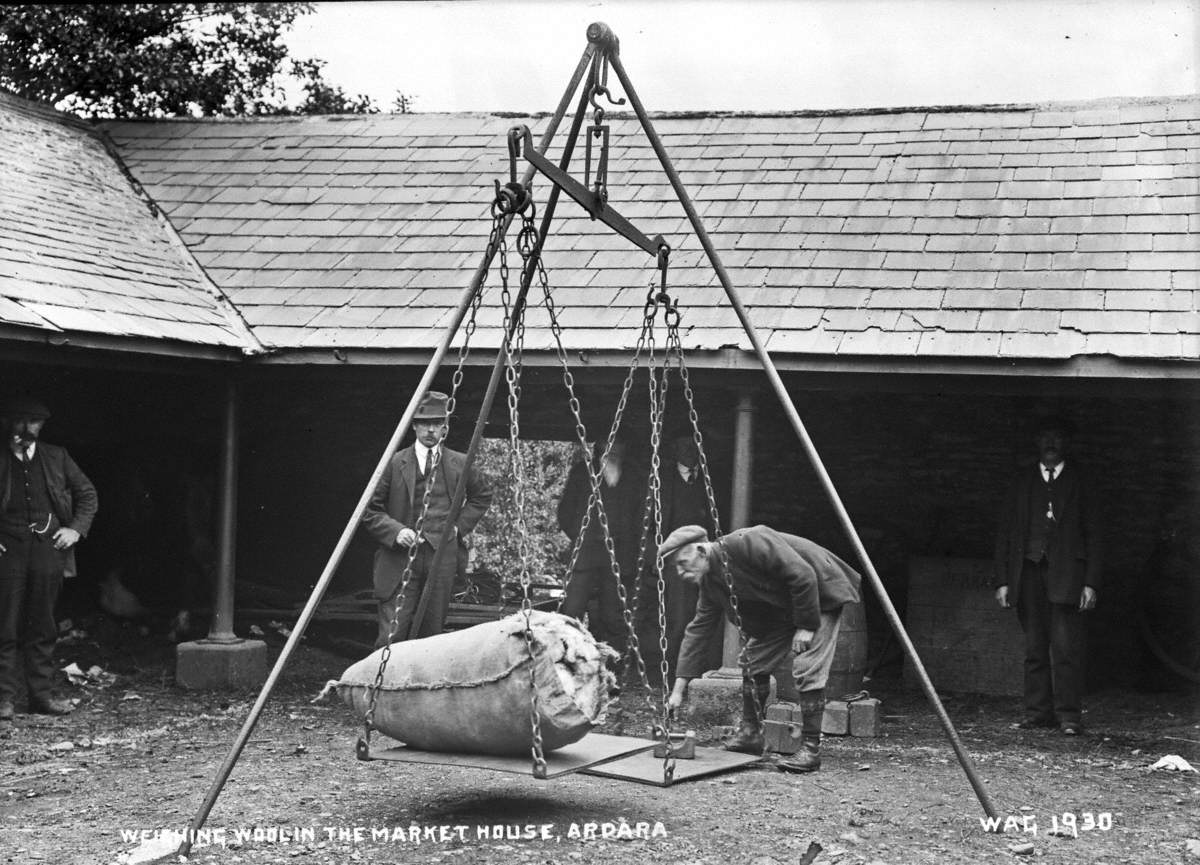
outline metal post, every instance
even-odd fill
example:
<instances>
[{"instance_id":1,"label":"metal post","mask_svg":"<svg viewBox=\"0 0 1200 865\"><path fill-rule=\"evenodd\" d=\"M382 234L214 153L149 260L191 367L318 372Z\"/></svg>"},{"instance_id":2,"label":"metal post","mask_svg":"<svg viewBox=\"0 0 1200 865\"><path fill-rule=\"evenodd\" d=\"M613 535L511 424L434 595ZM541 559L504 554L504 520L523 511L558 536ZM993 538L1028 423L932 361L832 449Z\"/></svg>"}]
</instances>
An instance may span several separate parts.
<instances>
[{"instance_id":1,"label":"metal post","mask_svg":"<svg viewBox=\"0 0 1200 865\"><path fill-rule=\"evenodd\" d=\"M177 852L181 856L187 856L192 846L191 841L204 823L255 727L267 700L286 664L311 620L357 529L369 500L408 429L422 397L429 388L490 268L491 257L486 250L469 286L462 292L456 308L424 373L361 495L326 565L234 743L218 771ZM540 145L543 150L548 149L574 93L596 50L590 43L583 53L568 89L547 127ZM534 169L529 167L522 181L527 184L531 180ZM502 229L505 233L512 221L509 217Z\"/></svg>"},{"instance_id":2,"label":"metal post","mask_svg":"<svg viewBox=\"0 0 1200 865\"><path fill-rule=\"evenodd\" d=\"M208 635L204 642L230 644L242 642L233 631L236 540L238 457L238 384L232 373L226 381L223 417L223 430L221 452L218 529L218 563L213 603L213 614Z\"/></svg>"},{"instance_id":3,"label":"metal post","mask_svg":"<svg viewBox=\"0 0 1200 865\"><path fill-rule=\"evenodd\" d=\"M934 688L842 502L774 364L758 336L706 231L700 218L625 71L618 53L613 49L608 58L682 206L742 325L767 376L857 555L893 629L896 633L963 769L987 816L996 817L995 808Z\"/></svg>"}]
</instances>

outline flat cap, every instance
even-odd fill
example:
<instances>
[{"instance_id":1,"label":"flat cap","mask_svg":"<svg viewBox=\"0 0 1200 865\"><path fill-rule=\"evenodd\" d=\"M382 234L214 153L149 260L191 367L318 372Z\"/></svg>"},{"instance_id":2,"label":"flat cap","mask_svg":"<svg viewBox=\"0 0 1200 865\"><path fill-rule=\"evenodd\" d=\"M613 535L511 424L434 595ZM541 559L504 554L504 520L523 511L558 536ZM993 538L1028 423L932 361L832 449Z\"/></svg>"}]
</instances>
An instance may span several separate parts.
<instances>
[{"instance_id":1,"label":"flat cap","mask_svg":"<svg viewBox=\"0 0 1200 865\"><path fill-rule=\"evenodd\" d=\"M47 407L41 402L30 397L15 397L5 401L0 410L0 416L11 418L25 417L43 420L48 419L51 415Z\"/></svg>"},{"instance_id":2,"label":"flat cap","mask_svg":"<svg viewBox=\"0 0 1200 865\"><path fill-rule=\"evenodd\" d=\"M708 537L706 529L698 525L688 525L675 529L662 543L658 549L658 554L665 558L671 555L684 546L693 543L707 541Z\"/></svg>"}]
</instances>

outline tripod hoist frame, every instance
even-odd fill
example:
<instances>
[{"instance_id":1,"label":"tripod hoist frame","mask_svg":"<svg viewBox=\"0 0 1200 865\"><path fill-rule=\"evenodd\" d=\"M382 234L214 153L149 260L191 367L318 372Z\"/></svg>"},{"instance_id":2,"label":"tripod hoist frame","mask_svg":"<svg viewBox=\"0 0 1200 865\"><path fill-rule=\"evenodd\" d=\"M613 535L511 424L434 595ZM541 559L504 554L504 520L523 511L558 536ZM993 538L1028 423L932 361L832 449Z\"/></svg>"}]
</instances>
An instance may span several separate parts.
<instances>
[{"instance_id":1,"label":"tripod hoist frame","mask_svg":"<svg viewBox=\"0 0 1200 865\"><path fill-rule=\"evenodd\" d=\"M501 379L513 375L512 348L530 284L540 266L540 255L560 194L563 190L591 215L658 259L665 244L661 237L647 238L606 202L608 129L598 122L587 136L587 176L591 180L593 136L600 142L593 186L579 182L566 173L589 101L602 118L598 96L611 97L606 84L609 68L615 75L747 337L788 420L862 566L864 572L982 808L990 818L998 814L927 673L804 424L774 364L752 324L726 270L621 61L618 39L607 25L597 22L587 27L587 45L567 87L536 148L527 127L509 132L509 144L512 169L508 184L498 186L493 235L505 233L522 208L530 183L538 171L552 183L537 239L523 269L520 290L506 316L505 342L497 356L466 457L469 465L477 449ZM371 496L411 424L422 396L428 391L467 315L478 308L481 291L499 244L490 243L468 286L464 290L431 358L288 639L194 817L177 854L188 855L192 839L205 822L254 729L269 696L311 620L352 539ZM544 158L580 84L589 73L589 86L584 89L558 166ZM461 509L465 496L465 471L451 502L451 518ZM419 601L411 631L414 635L431 599L426 591ZM642 741L630 749L616 752L599 763L655 746L653 741ZM520 153L530 163L518 180L515 158ZM510 402L520 393L509 378ZM454 382L461 380L463 344ZM466 337L473 329L473 313Z\"/></svg>"}]
</instances>

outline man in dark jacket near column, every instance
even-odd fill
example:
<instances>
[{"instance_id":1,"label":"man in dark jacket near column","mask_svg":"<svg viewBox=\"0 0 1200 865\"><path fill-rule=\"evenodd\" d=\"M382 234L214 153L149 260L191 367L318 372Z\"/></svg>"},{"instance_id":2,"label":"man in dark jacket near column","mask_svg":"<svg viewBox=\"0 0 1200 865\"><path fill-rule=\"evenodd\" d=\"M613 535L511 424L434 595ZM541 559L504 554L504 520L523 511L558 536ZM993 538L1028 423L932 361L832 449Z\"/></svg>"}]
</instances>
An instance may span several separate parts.
<instances>
[{"instance_id":1,"label":"man in dark jacket near column","mask_svg":"<svg viewBox=\"0 0 1200 865\"><path fill-rule=\"evenodd\" d=\"M794 669L802 714L802 749L793 757L778 764L786 771L811 772L820 768L819 748L825 701L825 686L833 659L843 606L860 601L860 575L837 556L812 541L759 525L733 532L712 543L701 526L685 526L672 533L659 548L662 556L673 556L679 577L700 587L696 614L686 630L679 656L678 672L668 704L674 709L684 704L690 680L704 672L703 658L711 641L721 639L719 626L723 616L733 620L730 586L747 640L742 651L748 677L743 680L743 716L740 730L726 749L758 754L763 750L762 709L769 694L770 674L795 654Z\"/></svg>"},{"instance_id":2,"label":"man in dark jacket near column","mask_svg":"<svg viewBox=\"0 0 1200 865\"><path fill-rule=\"evenodd\" d=\"M1039 463L1019 473L1009 487L998 521L995 551L995 597L1003 608L1015 607L1025 636L1024 681L1025 685L1023 729L1060 726L1064 735L1077 736L1082 732L1081 709L1086 635L1083 613L1095 608L1102 568L1100 515L1088 476L1075 461L1066 461L1073 426L1065 418L1045 418L1035 428Z\"/></svg>"},{"instance_id":3,"label":"man in dark jacket near column","mask_svg":"<svg viewBox=\"0 0 1200 865\"><path fill-rule=\"evenodd\" d=\"M23 658L30 712L63 716L74 709L69 701L52 696L53 651L57 637L55 606L65 575L75 575L74 546L87 534L98 508L97 491L64 449L38 440L50 413L43 404L30 398L9 401L0 413L7 444L0 456L0 736L8 733L12 723L17 682L16 661L19 646Z\"/></svg>"}]
</instances>

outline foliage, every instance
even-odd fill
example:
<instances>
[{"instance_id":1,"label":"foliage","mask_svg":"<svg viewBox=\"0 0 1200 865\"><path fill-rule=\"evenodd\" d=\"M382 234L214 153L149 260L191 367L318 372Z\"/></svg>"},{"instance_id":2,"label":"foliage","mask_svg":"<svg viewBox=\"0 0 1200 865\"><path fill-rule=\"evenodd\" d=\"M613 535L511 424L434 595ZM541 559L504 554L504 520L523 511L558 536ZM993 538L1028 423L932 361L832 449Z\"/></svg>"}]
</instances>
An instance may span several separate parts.
<instances>
[{"instance_id":1,"label":"foliage","mask_svg":"<svg viewBox=\"0 0 1200 865\"><path fill-rule=\"evenodd\" d=\"M299 107L289 111L285 110L277 113L310 114L357 114L378 113L378 109L370 98L364 95L350 96L340 87L331 84L324 79L322 71L326 63L321 60L312 58L292 62L292 75L301 80L305 98Z\"/></svg>"},{"instance_id":2,"label":"foliage","mask_svg":"<svg viewBox=\"0 0 1200 865\"><path fill-rule=\"evenodd\" d=\"M524 479L524 490L527 551L531 576L536 580L547 574L562 578L570 543L558 526L556 514L557 505L577 448L569 443L549 441L521 441L521 466ZM478 467L491 479L495 492L492 505L472 536L476 552L475 566L477 570L500 574L505 581L517 581L520 573L519 536L517 524L516 492L511 465L511 447L507 439L484 439L478 455Z\"/></svg>"},{"instance_id":3,"label":"foliage","mask_svg":"<svg viewBox=\"0 0 1200 865\"><path fill-rule=\"evenodd\" d=\"M323 62L315 59L290 60L282 37L300 16L313 12L313 6L303 3L132 3L128 4L12 5L0 6L0 86L19 96L88 117L236 116L285 113L359 113L378 111L367 96L351 96L323 79ZM287 105L286 86L289 80L306 94L299 106Z\"/></svg>"}]
</instances>

